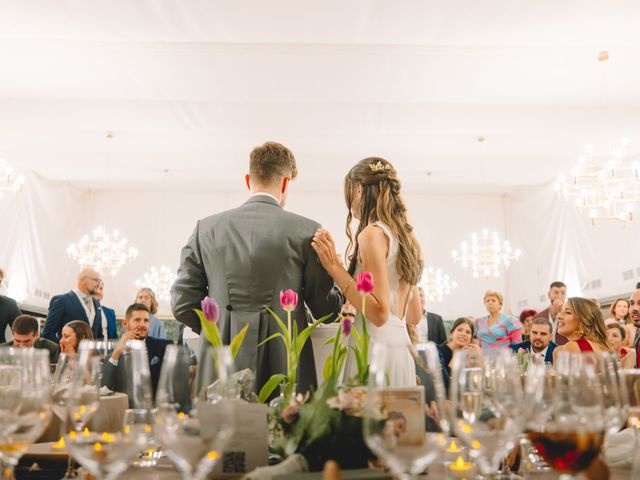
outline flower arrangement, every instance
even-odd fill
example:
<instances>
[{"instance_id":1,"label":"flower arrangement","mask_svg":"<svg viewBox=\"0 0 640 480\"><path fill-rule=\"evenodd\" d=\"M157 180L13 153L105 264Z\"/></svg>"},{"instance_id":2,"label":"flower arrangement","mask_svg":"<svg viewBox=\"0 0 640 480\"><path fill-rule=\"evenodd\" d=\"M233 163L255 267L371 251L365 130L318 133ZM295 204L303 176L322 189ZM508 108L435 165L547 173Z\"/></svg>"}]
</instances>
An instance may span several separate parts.
<instances>
[{"instance_id":1,"label":"flower arrangement","mask_svg":"<svg viewBox=\"0 0 640 480\"><path fill-rule=\"evenodd\" d=\"M368 351L370 337L367 330L365 311L367 294L373 290L373 276L369 271L357 275L356 286L362 297L361 322L361 331L347 318L342 317L336 335L326 343L333 343L332 352L325 362L323 370L324 384L313 394L305 396L300 395L289 397L276 420L283 434L272 447L274 453L283 457L295 454L303 455L312 471L320 470L326 460L332 459L337 461L342 468L365 468L373 455L363 440L362 427L362 420L367 392L366 387L369 372ZM338 378L343 367L348 350L344 342L353 333L356 344L351 347L356 362L357 372L354 378L348 380L349 387L338 386ZM385 414L381 409L380 418L382 422Z\"/></svg>"},{"instance_id":2,"label":"flower arrangement","mask_svg":"<svg viewBox=\"0 0 640 480\"><path fill-rule=\"evenodd\" d=\"M217 325L220 315L220 309L214 298L210 297L205 297L201 302L201 309L193 309L200 319L201 329L208 341L215 347L223 346L219 329ZM232 358L235 359L246 335L249 326L247 323L230 342L230 347Z\"/></svg>"},{"instance_id":3,"label":"flower arrangement","mask_svg":"<svg viewBox=\"0 0 640 480\"><path fill-rule=\"evenodd\" d=\"M299 357L313 330L332 316L331 314L322 317L299 332L297 322L292 321L292 312L296 309L298 302L298 295L294 290L280 291L280 305L287 313L287 321L286 325L272 309L265 305L267 310L277 322L282 331L273 334L257 345L260 346L276 338L280 338L283 342L285 347L287 360L287 370L286 374L279 373L273 374L260 390L258 397L259 402L264 403L271 395L276 387L280 386L284 398L285 404L289 402L295 392Z\"/></svg>"}]
</instances>

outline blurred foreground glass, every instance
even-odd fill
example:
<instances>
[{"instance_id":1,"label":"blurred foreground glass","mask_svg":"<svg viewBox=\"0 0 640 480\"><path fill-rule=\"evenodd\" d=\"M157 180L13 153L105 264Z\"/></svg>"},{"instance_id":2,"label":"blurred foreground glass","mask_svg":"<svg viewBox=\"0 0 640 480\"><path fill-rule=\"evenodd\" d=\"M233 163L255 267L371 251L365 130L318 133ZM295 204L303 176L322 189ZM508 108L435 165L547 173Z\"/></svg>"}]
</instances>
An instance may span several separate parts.
<instances>
[{"instance_id":1,"label":"blurred foreground glass","mask_svg":"<svg viewBox=\"0 0 640 480\"><path fill-rule=\"evenodd\" d=\"M511 351L504 349L458 351L453 358L450 390L451 404L452 428L455 433L469 449L469 457L476 462L482 475L504 476L498 472L506 456L516 445L523 429L522 404L523 393L519 366L514 360Z\"/></svg>"},{"instance_id":2,"label":"blurred foreground glass","mask_svg":"<svg viewBox=\"0 0 640 480\"><path fill-rule=\"evenodd\" d=\"M234 431L235 423L233 404L228 383L228 379L232 372L233 363L229 347L210 347L208 361L200 363L198 368L205 370L212 369L212 376L205 372L200 372L203 378L211 378L218 381L218 385L224 386L207 399L205 387L201 392L193 392L188 382L191 358L191 353L186 346L169 345L165 353L156 396L155 434L170 458L186 479L204 479L213 468Z\"/></svg>"},{"instance_id":3,"label":"blurred foreground glass","mask_svg":"<svg viewBox=\"0 0 640 480\"><path fill-rule=\"evenodd\" d=\"M45 430L51 418L51 377L48 351L29 348L4 348L0 349L0 462L4 479L14 479L14 468L26 450Z\"/></svg>"},{"instance_id":4,"label":"blurred foreground glass","mask_svg":"<svg viewBox=\"0 0 640 480\"><path fill-rule=\"evenodd\" d=\"M397 359L406 356L409 345L395 345L376 342L372 344L369 382L365 404L363 428L364 440L372 451L381 460L400 478L407 479L414 478L424 472L444 451L449 427L445 410L445 392L441 374L441 367L436 346L432 343L417 345L413 354L416 361L416 370L422 384L417 386L389 386L390 372Z\"/></svg>"},{"instance_id":5,"label":"blurred foreground glass","mask_svg":"<svg viewBox=\"0 0 640 480\"><path fill-rule=\"evenodd\" d=\"M579 353L559 352L555 367L533 364L529 366L525 391L524 415L526 419L526 431L531 442L546 462L559 473L561 479L572 479L572 475L588 468L600 453L609 420L606 413L603 382L604 376L602 355L595 353Z\"/></svg>"},{"instance_id":6,"label":"blurred foreground glass","mask_svg":"<svg viewBox=\"0 0 640 480\"><path fill-rule=\"evenodd\" d=\"M116 477L126 469L130 461L138 455L145 445L146 437L143 433L148 417L140 416L139 421L144 423L141 429L125 426L120 432L92 432L83 427L92 414L99 408L99 390L104 367L103 360L108 363L109 357L103 347L103 343L83 340L79 346L77 366L73 373L68 395L67 432L65 439L69 452L98 479L111 479ZM138 409L150 411L152 407L151 387L148 358L144 342L133 340L127 344L127 351L120 356L118 363L119 374L124 375L129 396L129 404Z\"/></svg>"},{"instance_id":7,"label":"blurred foreground glass","mask_svg":"<svg viewBox=\"0 0 640 480\"><path fill-rule=\"evenodd\" d=\"M623 376L627 393L629 402L628 413L627 426L633 430L634 434L634 445L633 452L636 452L633 460L632 469L632 474L630 478L640 478L640 455L637 454L640 448L640 369L628 369L623 371Z\"/></svg>"}]
</instances>

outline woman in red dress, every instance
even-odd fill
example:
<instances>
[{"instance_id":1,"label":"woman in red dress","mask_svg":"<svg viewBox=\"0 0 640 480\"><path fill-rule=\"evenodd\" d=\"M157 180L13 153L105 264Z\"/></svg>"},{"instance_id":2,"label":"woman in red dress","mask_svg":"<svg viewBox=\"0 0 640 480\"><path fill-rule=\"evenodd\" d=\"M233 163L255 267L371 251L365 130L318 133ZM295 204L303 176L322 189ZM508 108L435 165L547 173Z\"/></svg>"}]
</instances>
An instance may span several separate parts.
<instances>
[{"instance_id":1,"label":"woman in red dress","mask_svg":"<svg viewBox=\"0 0 640 480\"><path fill-rule=\"evenodd\" d=\"M590 299L575 297L567 299L557 317L557 332L567 338L569 342L554 350L554 362L558 351L579 352L593 351L598 352L611 352L608 342L604 319L598 304Z\"/></svg>"}]
</instances>

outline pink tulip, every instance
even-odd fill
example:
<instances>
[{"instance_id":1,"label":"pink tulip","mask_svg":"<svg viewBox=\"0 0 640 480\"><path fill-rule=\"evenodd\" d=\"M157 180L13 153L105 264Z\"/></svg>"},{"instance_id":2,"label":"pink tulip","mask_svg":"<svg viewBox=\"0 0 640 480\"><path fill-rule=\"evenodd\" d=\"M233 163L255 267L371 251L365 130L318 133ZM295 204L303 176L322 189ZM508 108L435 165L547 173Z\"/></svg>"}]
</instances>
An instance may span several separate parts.
<instances>
[{"instance_id":1,"label":"pink tulip","mask_svg":"<svg viewBox=\"0 0 640 480\"><path fill-rule=\"evenodd\" d=\"M373 277L372 273L368 272L362 272L357 275L356 282L357 290L362 294L366 294L372 292L374 286L373 281Z\"/></svg>"},{"instance_id":2,"label":"pink tulip","mask_svg":"<svg viewBox=\"0 0 640 480\"><path fill-rule=\"evenodd\" d=\"M213 298L209 297L205 297L201 302L201 307L206 319L210 322L215 323L219 320L220 313L220 309L217 303Z\"/></svg>"},{"instance_id":3,"label":"pink tulip","mask_svg":"<svg viewBox=\"0 0 640 480\"><path fill-rule=\"evenodd\" d=\"M294 311L296 307L298 302L298 294L290 288L285 291L280 291L280 302L281 306L284 310L289 312Z\"/></svg>"}]
</instances>

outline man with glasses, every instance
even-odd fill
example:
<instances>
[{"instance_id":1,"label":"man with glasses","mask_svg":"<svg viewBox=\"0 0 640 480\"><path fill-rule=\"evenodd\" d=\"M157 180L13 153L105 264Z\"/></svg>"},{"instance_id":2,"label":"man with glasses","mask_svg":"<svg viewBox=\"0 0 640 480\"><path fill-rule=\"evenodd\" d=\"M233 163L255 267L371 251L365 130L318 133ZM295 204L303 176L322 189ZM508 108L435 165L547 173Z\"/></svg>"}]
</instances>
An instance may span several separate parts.
<instances>
[{"instance_id":1,"label":"man with glasses","mask_svg":"<svg viewBox=\"0 0 640 480\"><path fill-rule=\"evenodd\" d=\"M94 339L103 339L102 314L99 302L92 297L97 293L102 282L100 275L95 269L88 267L82 269L78 275L76 287L69 292L52 297L49 307L48 314L43 331L43 337L59 343L63 326L74 320L81 320L87 322L92 328Z\"/></svg>"}]
</instances>

